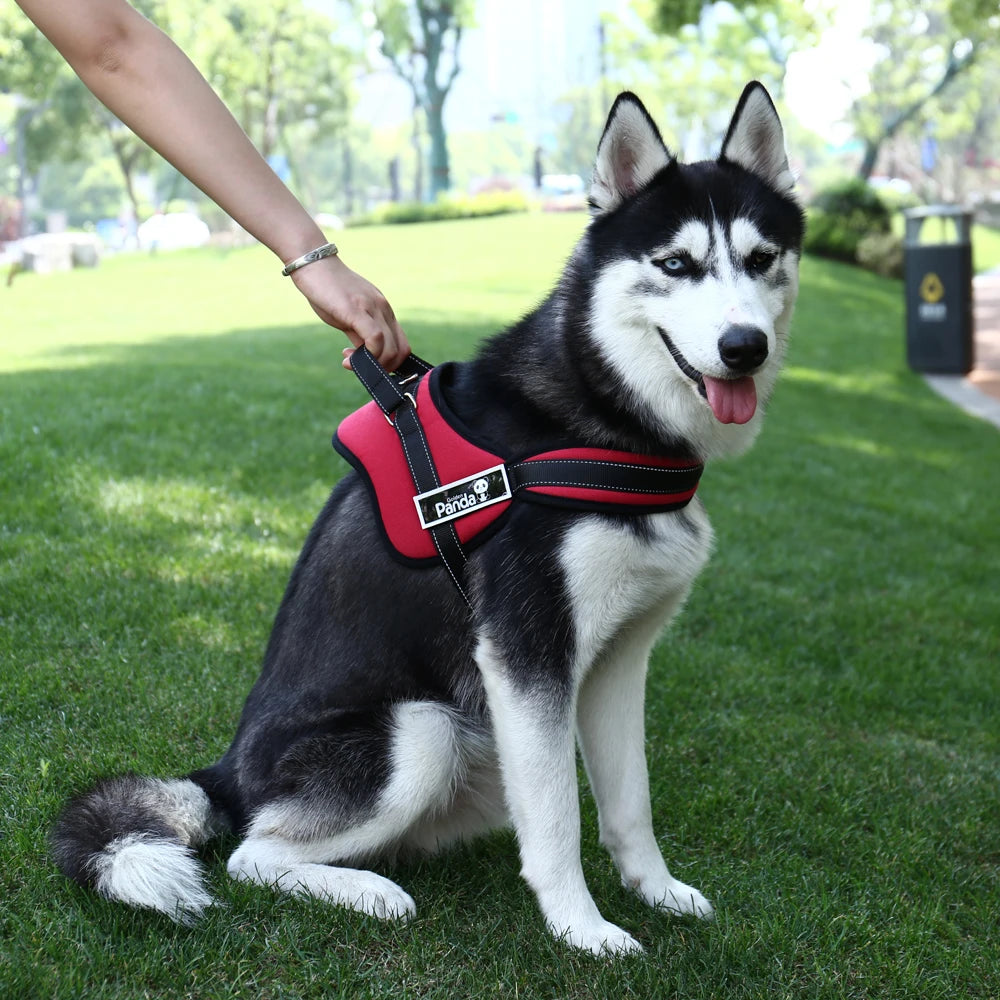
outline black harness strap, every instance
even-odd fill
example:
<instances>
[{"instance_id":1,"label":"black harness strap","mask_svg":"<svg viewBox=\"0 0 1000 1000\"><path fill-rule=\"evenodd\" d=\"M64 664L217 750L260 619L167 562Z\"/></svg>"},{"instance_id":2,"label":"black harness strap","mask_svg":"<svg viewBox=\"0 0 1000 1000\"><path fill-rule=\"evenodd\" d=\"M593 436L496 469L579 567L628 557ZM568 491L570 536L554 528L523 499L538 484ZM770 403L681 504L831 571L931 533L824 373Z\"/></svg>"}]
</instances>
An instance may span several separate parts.
<instances>
[{"instance_id":1,"label":"black harness strap","mask_svg":"<svg viewBox=\"0 0 1000 1000\"><path fill-rule=\"evenodd\" d=\"M512 492L529 487L557 486L587 488L598 485L603 489L624 493L659 494L682 494L697 487L703 468L702 464L692 462L679 467L666 467L580 458L564 459L533 459L509 464L506 468ZM657 510L667 509L660 503L656 503ZM684 506L689 500L678 501L678 506Z\"/></svg>"},{"instance_id":2,"label":"black harness strap","mask_svg":"<svg viewBox=\"0 0 1000 1000\"><path fill-rule=\"evenodd\" d=\"M394 375L390 375L364 346L351 353L350 362L353 370L397 432L417 493L423 493L439 488L441 484L424 432L417 415L416 398L416 384L433 367L411 354ZM453 522L448 522L427 529L442 561L464 601L472 609L471 602L463 587L466 559ZM402 391L412 385L413 391Z\"/></svg>"}]
</instances>

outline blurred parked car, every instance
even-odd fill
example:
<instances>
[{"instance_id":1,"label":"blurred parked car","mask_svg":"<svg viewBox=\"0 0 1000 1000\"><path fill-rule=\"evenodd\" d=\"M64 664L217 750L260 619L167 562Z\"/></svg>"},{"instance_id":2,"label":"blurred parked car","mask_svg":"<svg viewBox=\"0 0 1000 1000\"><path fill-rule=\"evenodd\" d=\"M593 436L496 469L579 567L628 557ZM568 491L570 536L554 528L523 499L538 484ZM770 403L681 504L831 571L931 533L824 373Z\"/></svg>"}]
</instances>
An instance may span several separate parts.
<instances>
[{"instance_id":1,"label":"blurred parked car","mask_svg":"<svg viewBox=\"0 0 1000 1000\"><path fill-rule=\"evenodd\" d=\"M137 235L140 248L150 250L169 250L204 246L210 241L210 231L207 225L193 213L178 212L155 215L138 226Z\"/></svg>"}]
</instances>

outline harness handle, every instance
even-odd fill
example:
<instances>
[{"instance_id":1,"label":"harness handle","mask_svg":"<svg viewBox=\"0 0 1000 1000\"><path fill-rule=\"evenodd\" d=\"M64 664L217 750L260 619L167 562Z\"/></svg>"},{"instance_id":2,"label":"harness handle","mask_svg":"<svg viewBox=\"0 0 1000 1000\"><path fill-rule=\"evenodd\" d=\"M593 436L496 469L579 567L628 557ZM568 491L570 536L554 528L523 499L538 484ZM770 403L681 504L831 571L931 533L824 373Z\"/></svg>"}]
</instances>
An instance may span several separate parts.
<instances>
[{"instance_id":1,"label":"harness handle","mask_svg":"<svg viewBox=\"0 0 1000 1000\"><path fill-rule=\"evenodd\" d=\"M386 416L391 419L393 413L406 401L407 395L403 390L406 385L420 378L432 369L432 365L413 354L409 355L393 373L389 373L367 348L363 346L358 348L350 355L349 362L355 374Z\"/></svg>"}]
</instances>

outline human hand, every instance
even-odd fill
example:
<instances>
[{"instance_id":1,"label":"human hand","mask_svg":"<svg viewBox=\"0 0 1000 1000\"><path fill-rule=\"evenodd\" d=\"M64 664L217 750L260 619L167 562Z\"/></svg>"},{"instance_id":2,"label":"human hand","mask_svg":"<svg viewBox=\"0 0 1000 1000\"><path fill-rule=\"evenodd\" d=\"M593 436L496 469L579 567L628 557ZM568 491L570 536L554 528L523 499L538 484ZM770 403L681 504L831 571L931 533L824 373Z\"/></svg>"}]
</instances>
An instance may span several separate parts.
<instances>
[{"instance_id":1,"label":"human hand","mask_svg":"<svg viewBox=\"0 0 1000 1000\"><path fill-rule=\"evenodd\" d=\"M323 321L345 333L353 346L344 350L343 367L349 368L349 358L354 348L365 345L387 370L394 370L410 353L409 343L384 295L366 279L351 269L337 256L332 256L300 268L291 274L292 280L316 313Z\"/></svg>"}]
</instances>

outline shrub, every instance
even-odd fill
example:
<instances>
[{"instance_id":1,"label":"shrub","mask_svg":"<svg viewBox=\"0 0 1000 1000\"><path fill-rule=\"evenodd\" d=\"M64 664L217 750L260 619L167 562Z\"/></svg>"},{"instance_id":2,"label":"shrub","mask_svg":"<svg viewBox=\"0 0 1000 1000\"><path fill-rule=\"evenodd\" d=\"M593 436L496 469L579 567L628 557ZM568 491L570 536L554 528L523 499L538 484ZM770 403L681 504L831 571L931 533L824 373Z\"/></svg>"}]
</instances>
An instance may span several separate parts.
<instances>
[{"instance_id":1,"label":"shrub","mask_svg":"<svg viewBox=\"0 0 1000 1000\"><path fill-rule=\"evenodd\" d=\"M813 200L814 206L824 211L843 216L856 216L870 221L873 227L877 227L884 231L888 231L891 225L891 213L878 192L861 178L851 178L820 191Z\"/></svg>"},{"instance_id":2,"label":"shrub","mask_svg":"<svg viewBox=\"0 0 1000 1000\"><path fill-rule=\"evenodd\" d=\"M854 263L858 263L858 246L864 238L873 235L884 236L891 233L892 213L875 190L862 180L856 178L829 187L819 192L809 209L805 245L806 250L817 255Z\"/></svg>"},{"instance_id":3,"label":"shrub","mask_svg":"<svg viewBox=\"0 0 1000 1000\"><path fill-rule=\"evenodd\" d=\"M481 217L527 211L529 206L526 196L521 191L493 191L473 196L442 196L432 203L409 202L389 203L381 206L365 216L350 220L349 226L380 224L400 224L451 219Z\"/></svg>"},{"instance_id":4,"label":"shrub","mask_svg":"<svg viewBox=\"0 0 1000 1000\"><path fill-rule=\"evenodd\" d=\"M807 222L804 249L808 252L819 256L852 263L856 262L858 235L844 226L836 215L817 209L810 209L807 214Z\"/></svg>"},{"instance_id":5,"label":"shrub","mask_svg":"<svg viewBox=\"0 0 1000 1000\"><path fill-rule=\"evenodd\" d=\"M902 278L904 274L904 261L903 240L895 233L870 233L860 240L857 247L857 262L863 267L885 277Z\"/></svg>"}]
</instances>

